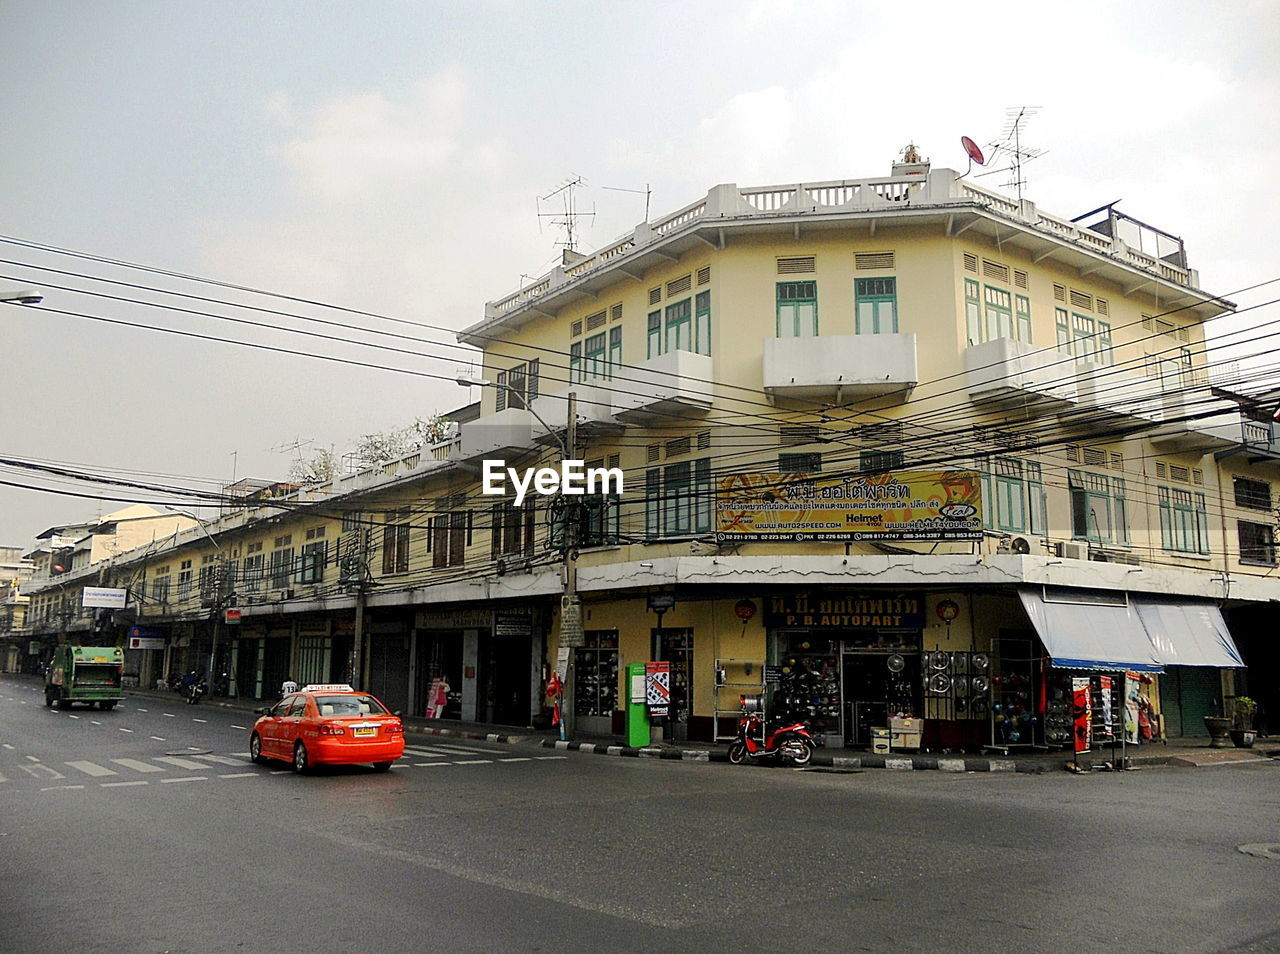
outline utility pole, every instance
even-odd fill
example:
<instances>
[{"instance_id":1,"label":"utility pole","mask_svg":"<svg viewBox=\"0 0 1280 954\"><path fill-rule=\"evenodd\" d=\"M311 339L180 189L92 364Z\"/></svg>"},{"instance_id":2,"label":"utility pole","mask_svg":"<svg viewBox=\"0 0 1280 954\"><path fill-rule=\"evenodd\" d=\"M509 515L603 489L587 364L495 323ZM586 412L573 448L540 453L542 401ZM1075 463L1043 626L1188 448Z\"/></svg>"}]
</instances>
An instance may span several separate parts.
<instances>
[{"instance_id":1,"label":"utility pole","mask_svg":"<svg viewBox=\"0 0 1280 954\"><path fill-rule=\"evenodd\" d=\"M576 649L583 644L582 618L576 587L576 560L578 505L566 503L562 510L564 522L562 568L563 576L563 589L559 647L567 650L563 696L564 704L561 716L567 739L573 740L576 732L576 689L575 685L576 667L575 663ZM570 391L567 396L567 421L564 451L565 459L575 459L577 431L576 392Z\"/></svg>"}]
</instances>

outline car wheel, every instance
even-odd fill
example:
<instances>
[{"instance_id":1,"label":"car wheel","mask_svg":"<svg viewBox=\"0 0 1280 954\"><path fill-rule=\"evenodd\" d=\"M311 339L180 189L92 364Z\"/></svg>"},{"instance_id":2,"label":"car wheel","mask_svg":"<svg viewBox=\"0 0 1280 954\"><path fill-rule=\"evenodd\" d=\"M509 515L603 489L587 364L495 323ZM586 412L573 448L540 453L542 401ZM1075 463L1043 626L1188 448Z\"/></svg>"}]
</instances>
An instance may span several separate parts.
<instances>
[{"instance_id":1,"label":"car wheel","mask_svg":"<svg viewBox=\"0 0 1280 954\"><path fill-rule=\"evenodd\" d=\"M392 764L391 762L379 762L373 764L373 767L376 772L385 772L389 770Z\"/></svg>"},{"instance_id":2,"label":"car wheel","mask_svg":"<svg viewBox=\"0 0 1280 954\"><path fill-rule=\"evenodd\" d=\"M254 764L263 764L268 760L262 756L260 736L256 732L252 734L249 747L251 760Z\"/></svg>"},{"instance_id":3,"label":"car wheel","mask_svg":"<svg viewBox=\"0 0 1280 954\"><path fill-rule=\"evenodd\" d=\"M60 710L66 709L69 705L69 701L60 697L54 698L54 707Z\"/></svg>"},{"instance_id":4,"label":"car wheel","mask_svg":"<svg viewBox=\"0 0 1280 954\"><path fill-rule=\"evenodd\" d=\"M293 756L293 767L295 772L299 774L304 774L309 770L310 766L307 752L304 744L300 741L295 744Z\"/></svg>"},{"instance_id":5,"label":"car wheel","mask_svg":"<svg viewBox=\"0 0 1280 954\"><path fill-rule=\"evenodd\" d=\"M113 709L116 705L116 701L104 701L99 704L101 709L104 711L109 711Z\"/></svg>"}]
</instances>

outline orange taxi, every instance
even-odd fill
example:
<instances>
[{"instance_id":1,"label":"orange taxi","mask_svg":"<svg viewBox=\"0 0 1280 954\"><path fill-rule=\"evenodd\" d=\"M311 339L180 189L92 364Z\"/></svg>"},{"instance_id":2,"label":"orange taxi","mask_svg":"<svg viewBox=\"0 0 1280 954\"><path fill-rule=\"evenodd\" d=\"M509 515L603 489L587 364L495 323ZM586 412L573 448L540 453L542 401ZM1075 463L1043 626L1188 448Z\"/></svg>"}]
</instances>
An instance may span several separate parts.
<instances>
[{"instance_id":1,"label":"orange taxi","mask_svg":"<svg viewBox=\"0 0 1280 954\"><path fill-rule=\"evenodd\" d=\"M285 696L273 706L256 710L261 716L252 727L249 744L251 759L257 763L277 759L291 762L296 772L304 773L313 766L327 764L372 764L376 771L386 771L404 752L404 729L400 718L390 712L373 696L344 684L306 685Z\"/></svg>"}]
</instances>

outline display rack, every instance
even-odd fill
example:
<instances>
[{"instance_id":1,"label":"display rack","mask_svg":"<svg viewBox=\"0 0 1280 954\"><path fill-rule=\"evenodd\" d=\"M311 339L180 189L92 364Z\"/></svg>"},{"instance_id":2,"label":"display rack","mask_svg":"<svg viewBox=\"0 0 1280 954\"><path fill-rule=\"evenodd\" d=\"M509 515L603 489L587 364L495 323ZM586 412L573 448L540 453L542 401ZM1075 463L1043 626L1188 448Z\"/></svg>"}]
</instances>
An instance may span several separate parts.
<instances>
[{"instance_id":1,"label":"display rack","mask_svg":"<svg viewBox=\"0 0 1280 954\"><path fill-rule=\"evenodd\" d=\"M990 742L985 748L1008 754L1009 750L1041 747L1036 739L1038 718L1035 711L1036 662L1031 641L1027 638L1001 636L995 642L996 651L992 661Z\"/></svg>"},{"instance_id":2,"label":"display rack","mask_svg":"<svg viewBox=\"0 0 1280 954\"><path fill-rule=\"evenodd\" d=\"M732 741L736 736L737 721L741 711L740 696L754 694L763 696L765 689L765 667L763 661L731 658L716 658L715 663L715 687L713 721L714 741ZM732 716L735 731L725 734L720 731L720 720L722 716Z\"/></svg>"}]
</instances>

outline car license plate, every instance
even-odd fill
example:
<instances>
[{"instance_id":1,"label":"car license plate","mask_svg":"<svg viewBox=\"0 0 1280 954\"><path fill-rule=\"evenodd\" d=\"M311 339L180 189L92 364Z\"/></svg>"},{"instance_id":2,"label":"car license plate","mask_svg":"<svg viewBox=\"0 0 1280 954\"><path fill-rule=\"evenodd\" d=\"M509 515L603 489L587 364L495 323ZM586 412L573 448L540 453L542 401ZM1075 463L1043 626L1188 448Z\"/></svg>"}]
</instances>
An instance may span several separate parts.
<instances>
[{"instance_id":1,"label":"car license plate","mask_svg":"<svg viewBox=\"0 0 1280 954\"><path fill-rule=\"evenodd\" d=\"M374 737L377 733L377 728L372 726L370 727L358 727L353 729L353 735L356 737Z\"/></svg>"}]
</instances>

